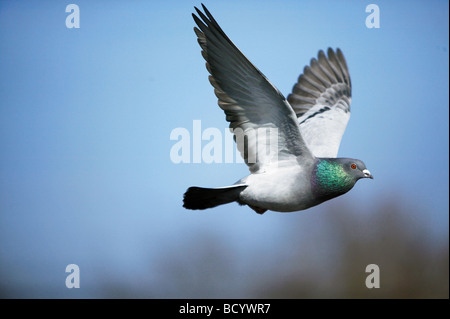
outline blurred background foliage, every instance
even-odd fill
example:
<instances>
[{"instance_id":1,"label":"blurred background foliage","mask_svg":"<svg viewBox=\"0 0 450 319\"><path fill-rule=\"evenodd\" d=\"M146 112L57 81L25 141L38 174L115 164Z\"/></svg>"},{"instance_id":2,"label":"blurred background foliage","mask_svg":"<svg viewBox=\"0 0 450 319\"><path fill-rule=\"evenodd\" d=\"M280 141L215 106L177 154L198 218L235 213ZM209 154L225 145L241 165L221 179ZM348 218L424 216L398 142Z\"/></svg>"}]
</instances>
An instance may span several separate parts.
<instances>
[{"instance_id":1,"label":"blurred background foliage","mask_svg":"<svg viewBox=\"0 0 450 319\"><path fill-rule=\"evenodd\" d=\"M195 235L178 246L169 248L158 262L157 280L151 281L151 274L137 274L133 284L118 282L105 284L102 294L109 298L449 298L449 258L448 237L438 238L432 236L430 226L426 221L426 210L419 211L406 203L396 201L393 197L375 204L364 213L356 207L344 205L333 205L322 212L313 214L297 213L276 226L283 235L275 239L270 247L254 247L250 253L241 254L228 245L227 240L210 232ZM367 289L365 279L369 274L365 272L366 265L376 263L380 269L380 288Z\"/></svg>"}]
</instances>

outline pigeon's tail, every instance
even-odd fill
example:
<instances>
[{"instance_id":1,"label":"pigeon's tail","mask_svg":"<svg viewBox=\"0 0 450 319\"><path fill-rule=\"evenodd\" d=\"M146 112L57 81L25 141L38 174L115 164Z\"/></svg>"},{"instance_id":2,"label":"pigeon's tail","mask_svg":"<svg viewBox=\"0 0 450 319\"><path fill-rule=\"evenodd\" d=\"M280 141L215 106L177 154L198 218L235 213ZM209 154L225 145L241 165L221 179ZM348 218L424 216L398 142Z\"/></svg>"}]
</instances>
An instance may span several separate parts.
<instances>
[{"instance_id":1,"label":"pigeon's tail","mask_svg":"<svg viewBox=\"0 0 450 319\"><path fill-rule=\"evenodd\" d=\"M194 210L211 208L216 206L233 202L238 200L240 192L242 192L248 185L234 185L226 187L218 188L211 188L189 187L184 196L183 203L184 201L183 207Z\"/></svg>"}]
</instances>

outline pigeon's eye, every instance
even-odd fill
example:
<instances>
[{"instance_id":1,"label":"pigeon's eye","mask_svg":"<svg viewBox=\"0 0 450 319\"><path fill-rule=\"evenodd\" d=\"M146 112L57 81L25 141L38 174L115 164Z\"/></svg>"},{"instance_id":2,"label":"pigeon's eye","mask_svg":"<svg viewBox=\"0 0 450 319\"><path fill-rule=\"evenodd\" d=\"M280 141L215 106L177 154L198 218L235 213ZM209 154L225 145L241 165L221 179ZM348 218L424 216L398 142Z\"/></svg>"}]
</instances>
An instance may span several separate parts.
<instances>
[{"instance_id":1,"label":"pigeon's eye","mask_svg":"<svg viewBox=\"0 0 450 319\"><path fill-rule=\"evenodd\" d=\"M357 167L357 165L353 163L352 162L351 167L352 169L356 169Z\"/></svg>"}]
</instances>

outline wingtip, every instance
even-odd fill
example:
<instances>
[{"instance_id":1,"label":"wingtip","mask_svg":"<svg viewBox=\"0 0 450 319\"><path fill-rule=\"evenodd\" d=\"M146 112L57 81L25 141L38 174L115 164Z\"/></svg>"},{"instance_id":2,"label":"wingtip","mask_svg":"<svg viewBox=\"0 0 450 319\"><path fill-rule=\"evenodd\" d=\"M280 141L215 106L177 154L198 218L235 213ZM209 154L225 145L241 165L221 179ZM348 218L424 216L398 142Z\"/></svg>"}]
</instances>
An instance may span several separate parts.
<instances>
[{"instance_id":1,"label":"wingtip","mask_svg":"<svg viewBox=\"0 0 450 319\"><path fill-rule=\"evenodd\" d=\"M318 59L326 57L326 55L324 51L325 50L319 50L318 55Z\"/></svg>"},{"instance_id":2,"label":"wingtip","mask_svg":"<svg viewBox=\"0 0 450 319\"><path fill-rule=\"evenodd\" d=\"M196 15L193 13L192 12L192 16L195 22L200 29L203 30L207 27L206 26L201 19L203 14L202 15L201 11L198 11L200 18Z\"/></svg>"},{"instance_id":3,"label":"wingtip","mask_svg":"<svg viewBox=\"0 0 450 319\"><path fill-rule=\"evenodd\" d=\"M334 50L333 48L329 47L327 51L329 57L331 55L336 55L338 57L342 57L344 56L342 51L339 47Z\"/></svg>"},{"instance_id":4,"label":"wingtip","mask_svg":"<svg viewBox=\"0 0 450 319\"><path fill-rule=\"evenodd\" d=\"M201 4L204 12L209 16L210 16L210 12L209 11L203 3Z\"/></svg>"},{"instance_id":5,"label":"wingtip","mask_svg":"<svg viewBox=\"0 0 450 319\"><path fill-rule=\"evenodd\" d=\"M203 10L207 10L205 5L202 3L201 2L201 6ZM196 11L200 11L199 10L195 5L194 8Z\"/></svg>"}]
</instances>

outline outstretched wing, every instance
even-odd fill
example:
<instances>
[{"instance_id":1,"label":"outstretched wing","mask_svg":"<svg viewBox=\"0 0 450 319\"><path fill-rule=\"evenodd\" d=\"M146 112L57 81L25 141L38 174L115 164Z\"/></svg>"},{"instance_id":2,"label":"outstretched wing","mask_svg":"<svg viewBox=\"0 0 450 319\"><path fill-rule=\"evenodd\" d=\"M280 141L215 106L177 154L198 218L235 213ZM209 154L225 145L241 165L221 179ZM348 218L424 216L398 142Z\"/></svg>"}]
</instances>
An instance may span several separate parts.
<instances>
[{"instance_id":1,"label":"outstretched wing","mask_svg":"<svg viewBox=\"0 0 450 319\"><path fill-rule=\"evenodd\" d=\"M336 157L338 152L340 143L348 121L350 117L351 91L351 81L347 65L344 57L340 49L335 52L330 48L328 48L328 58L323 51L319 51L318 55L318 59L312 59L310 65L305 67L303 73L299 78L293 89L293 92L288 96L288 100L297 115L300 130L302 137L313 154L317 157Z\"/></svg>"},{"instance_id":2,"label":"outstretched wing","mask_svg":"<svg viewBox=\"0 0 450 319\"><path fill-rule=\"evenodd\" d=\"M298 125L295 113L285 98L249 60L245 57L226 35L206 8L202 5L205 14L195 8L200 18L193 14L194 19L198 27L193 27L202 50L202 55L206 61L206 67L210 74L209 79L218 98L218 105L225 111L226 117L234 134L238 149L252 172L256 172L273 163L288 160L296 160L303 161L308 159L312 160L313 156L303 140ZM273 140L277 141L275 146Z\"/></svg>"}]
</instances>

